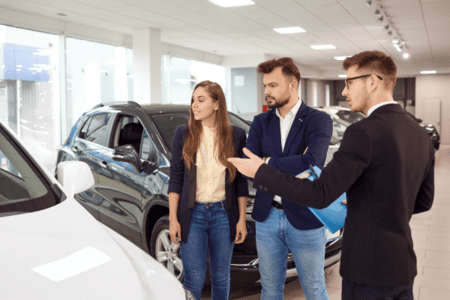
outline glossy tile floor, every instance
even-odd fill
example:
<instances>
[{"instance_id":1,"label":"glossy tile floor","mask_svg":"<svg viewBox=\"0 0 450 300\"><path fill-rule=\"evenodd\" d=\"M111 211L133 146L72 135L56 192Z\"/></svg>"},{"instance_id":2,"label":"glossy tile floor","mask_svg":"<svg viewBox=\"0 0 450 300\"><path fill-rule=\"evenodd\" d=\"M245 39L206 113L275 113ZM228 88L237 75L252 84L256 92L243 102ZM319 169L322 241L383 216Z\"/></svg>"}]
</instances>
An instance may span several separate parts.
<instances>
[{"instance_id":1,"label":"glossy tile floor","mask_svg":"<svg viewBox=\"0 0 450 300\"><path fill-rule=\"evenodd\" d=\"M431 210L422 214L414 215L410 223L418 262L418 273L414 285L414 296L416 300L450 300L450 146L442 146L436 154L435 183L435 200ZM326 283L330 300L341 300L341 278L339 274L339 264L326 270ZM261 285L242 286L232 285L229 299L250 300L260 299ZM286 284L284 294L284 300L297 299L306 299L297 279ZM206 288L201 299L210 299L210 291Z\"/></svg>"}]
</instances>

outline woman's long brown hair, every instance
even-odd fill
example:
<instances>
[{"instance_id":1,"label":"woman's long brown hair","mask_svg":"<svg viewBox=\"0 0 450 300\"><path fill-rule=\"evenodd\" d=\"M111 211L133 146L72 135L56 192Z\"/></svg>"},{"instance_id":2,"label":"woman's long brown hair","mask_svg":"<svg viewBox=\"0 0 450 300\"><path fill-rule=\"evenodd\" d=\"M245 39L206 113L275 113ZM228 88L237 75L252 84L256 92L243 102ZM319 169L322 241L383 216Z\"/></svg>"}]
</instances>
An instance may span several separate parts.
<instances>
[{"instance_id":1,"label":"woman's long brown hair","mask_svg":"<svg viewBox=\"0 0 450 300\"><path fill-rule=\"evenodd\" d=\"M229 124L229 120L227 110L225 96L222 89L219 84L209 81L202 81L195 86L193 94L198 87L204 87L210 96L214 101L218 101L218 108L215 121L216 127L216 140L218 144L214 145L218 152L218 161L229 170L229 178L228 182L232 182L236 175L236 169L233 164L228 162L226 159L235 155L233 139L233 127ZM188 128L189 126L188 134L184 144L182 155L189 171L191 170L191 166L194 162L194 155L196 155L200 145L203 128L200 120L195 120L191 106ZM193 97L190 101L192 106Z\"/></svg>"}]
</instances>

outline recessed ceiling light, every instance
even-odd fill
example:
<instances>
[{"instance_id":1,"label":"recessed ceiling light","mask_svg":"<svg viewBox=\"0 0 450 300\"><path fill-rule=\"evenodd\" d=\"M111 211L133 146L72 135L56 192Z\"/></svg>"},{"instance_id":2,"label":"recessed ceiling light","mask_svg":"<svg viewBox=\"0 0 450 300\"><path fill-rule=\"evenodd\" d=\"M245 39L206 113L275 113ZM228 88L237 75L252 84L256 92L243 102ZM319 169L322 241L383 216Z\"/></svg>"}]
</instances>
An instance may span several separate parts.
<instances>
[{"instance_id":1,"label":"recessed ceiling light","mask_svg":"<svg viewBox=\"0 0 450 300\"><path fill-rule=\"evenodd\" d=\"M402 52L402 48L404 47L398 44L393 44L393 45L396 49L398 52Z\"/></svg>"},{"instance_id":2,"label":"recessed ceiling light","mask_svg":"<svg viewBox=\"0 0 450 300\"><path fill-rule=\"evenodd\" d=\"M348 76L345 74L341 74L337 76L341 78L345 78Z\"/></svg>"},{"instance_id":3,"label":"recessed ceiling light","mask_svg":"<svg viewBox=\"0 0 450 300\"><path fill-rule=\"evenodd\" d=\"M209 1L222 7L232 7L241 6L252 5L256 3L250 0L209 0Z\"/></svg>"},{"instance_id":4,"label":"recessed ceiling light","mask_svg":"<svg viewBox=\"0 0 450 300\"><path fill-rule=\"evenodd\" d=\"M273 30L282 34L302 33L307 31L298 26L294 27L291 27L275 28Z\"/></svg>"},{"instance_id":5,"label":"recessed ceiling light","mask_svg":"<svg viewBox=\"0 0 450 300\"><path fill-rule=\"evenodd\" d=\"M334 59L337 60L342 61L351 56L335 56Z\"/></svg>"},{"instance_id":6,"label":"recessed ceiling light","mask_svg":"<svg viewBox=\"0 0 450 300\"><path fill-rule=\"evenodd\" d=\"M405 53L407 52L403 53L403 58L408 59L410 57L409 53Z\"/></svg>"},{"instance_id":7,"label":"recessed ceiling light","mask_svg":"<svg viewBox=\"0 0 450 300\"><path fill-rule=\"evenodd\" d=\"M324 44L326 45L311 45L310 47L315 50L328 50L335 49L337 48L333 45L329 44Z\"/></svg>"},{"instance_id":8,"label":"recessed ceiling light","mask_svg":"<svg viewBox=\"0 0 450 300\"><path fill-rule=\"evenodd\" d=\"M421 74L435 74L438 72L435 70L429 70L425 71L420 71Z\"/></svg>"}]
</instances>

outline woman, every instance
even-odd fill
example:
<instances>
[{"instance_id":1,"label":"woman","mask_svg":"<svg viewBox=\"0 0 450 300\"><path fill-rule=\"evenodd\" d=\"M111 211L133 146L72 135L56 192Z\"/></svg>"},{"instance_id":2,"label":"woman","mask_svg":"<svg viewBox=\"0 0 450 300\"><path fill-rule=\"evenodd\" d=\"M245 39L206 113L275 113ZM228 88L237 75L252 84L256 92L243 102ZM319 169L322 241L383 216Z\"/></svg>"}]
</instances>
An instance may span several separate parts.
<instances>
[{"instance_id":1,"label":"woman","mask_svg":"<svg viewBox=\"0 0 450 300\"><path fill-rule=\"evenodd\" d=\"M230 280L230 267L234 244L242 243L247 235L246 224L246 205L248 198L248 188L247 181L226 158L236 156L241 158L246 141L245 130L229 125L224 93L218 84L210 81L203 81L194 88L191 105L190 117L188 126L180 126L177 130L173 141L169 188L169 205L170 235L173 242L181 246L181 254L184 272L184 284L195 296L199 300L205 279L207 256L209 254L210 269L213 300L221 300L228 299Z\"/></svg>"}]
</instances>

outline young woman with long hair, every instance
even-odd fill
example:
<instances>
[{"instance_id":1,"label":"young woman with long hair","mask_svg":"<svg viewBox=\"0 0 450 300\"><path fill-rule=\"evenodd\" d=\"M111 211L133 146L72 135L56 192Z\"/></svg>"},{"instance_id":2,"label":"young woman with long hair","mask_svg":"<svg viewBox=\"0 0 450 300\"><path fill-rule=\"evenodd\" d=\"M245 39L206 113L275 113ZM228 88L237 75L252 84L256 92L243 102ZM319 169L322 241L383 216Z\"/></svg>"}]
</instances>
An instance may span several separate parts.
<instances>
[{"instance_id":1,"label":"young woman with long hair","mask_svg":"<svg viewBox=\"0 0 450 300\"><path fill-rule=\"evenodd\" d=\"M231 126L229 123L225 97L221 87L216 82L204 81L195 86L192 97L189 124L178 128L173 141L169 188L169 215L171 240L181 247L181 255L184 273L184 285L195 295L196 299L200 299L206 274L207 254L209 259L213 300L221 300L228 299L230 283L230 267L234 244L242 243L247 235L246 224L246 205L248 198L248 185L246 180L226 158L233 157L241 157L243 148L246 143L246 135L243 129Z\"/></svg>"}]
</instances>

